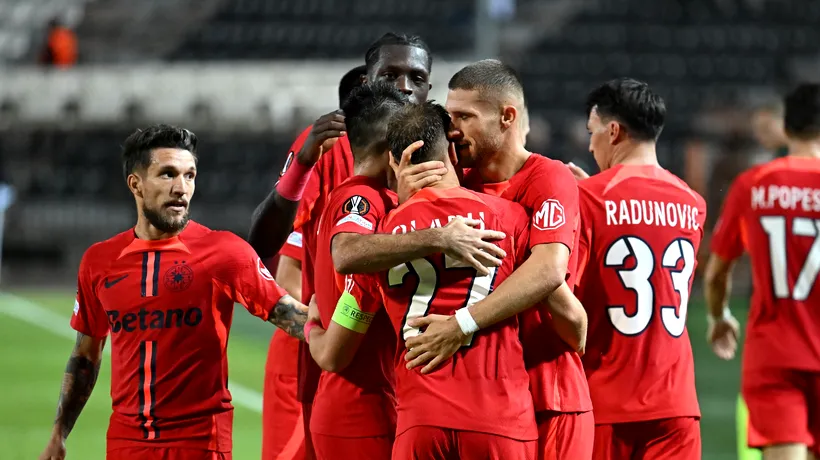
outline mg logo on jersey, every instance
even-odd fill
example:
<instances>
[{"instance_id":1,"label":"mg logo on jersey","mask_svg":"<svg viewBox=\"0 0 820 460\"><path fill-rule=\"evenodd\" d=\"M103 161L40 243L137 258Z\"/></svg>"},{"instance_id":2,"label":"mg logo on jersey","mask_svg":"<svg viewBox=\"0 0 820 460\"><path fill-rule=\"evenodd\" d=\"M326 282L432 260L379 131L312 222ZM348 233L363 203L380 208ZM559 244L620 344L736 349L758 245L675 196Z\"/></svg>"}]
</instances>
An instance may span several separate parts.
<instances>
[{"instance_id":1,"label":"mg logo on jersey","mask_svg":"<svg viewBox=\"0 0 820 460\"><path fill-rule=\"evenodd\" d=\"M554 230L564 225L566 220L564 208L558 200L552 199L547 199L542 204L540 208L533 216L533 226L540 230Z\"/></svg>"}]
</instances>

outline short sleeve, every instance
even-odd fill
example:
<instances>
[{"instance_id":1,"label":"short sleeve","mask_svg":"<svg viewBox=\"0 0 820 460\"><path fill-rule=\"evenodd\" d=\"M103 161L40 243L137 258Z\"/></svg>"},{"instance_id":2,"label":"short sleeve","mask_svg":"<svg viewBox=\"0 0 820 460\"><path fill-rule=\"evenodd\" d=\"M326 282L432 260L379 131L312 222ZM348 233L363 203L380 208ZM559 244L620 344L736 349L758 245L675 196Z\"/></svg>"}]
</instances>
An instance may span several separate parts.
<instances>
[{"instance_id":1,"label":"short sleeve","mask_svg":"<svg viewBox=\"0 0 820 460\"><path fill-rule=\"evenodd\" d=\"M532 213L530 233L530 249L538 244L553 243L560 243L566 245L572 252L575 241L575 234L579 216L578 191L577 181L568 169L558 162L550 162L528 185L529 190L526 191L528 204L532 203Z\"/></svg>"},{"instance_id":2,"label":"short sleeve","mask_svg":"<svg viewBox=\"0 0 820 460\"><path fill-rule=\"evenodd\" d=\"M512 218L515 223L513 245L515 252L515 267L522 265L528 256L529 250L529 218L524 209L520 206L516 204L513 208Z\"/></svg>"},{"instance_id":3,"label":"short sleeve","mask_svg":"<svg viewBox=\"0 0 820 460\"><path fill-rule=\"evenodd\" d=\"M379 191L367 186L355 186L338 190L344 193L338 196L326 207L323 219L329 219L330 229L329 238L333 238L336 234L343 233L372 234L376 232L378 226L386 212L385 206Z\"/></svg>"},{"instance_id":4,"label":"short sleeve","mask_svg":"<svg viewBox=\"0 0 820 460\"><path fill-rule=\"evenodd\" d=\"M713 253L726 261L734 260L741 256L744 250L741 234L741 229L744 205L744 198L748 198L748 194L742 180L744 176L740 176L731 186L724 202L722 211L714 229L711 242L711 249Z\"/></svg>"},{"instance_id":5,"label":"short sleeve","mask_svg":"<svg viewBox=\"0 0 820 460\"><path fill-rule=\"evenodd\" d=\"M74 305L73 314L70 323L71 327L80 333L90 336L100 338L107 336L109 332L109 326L107 315L98 298L95 292L93 281L91 263L88 252L82 258L79 269L77 293Z\"/></svg>"},{"instance_id":6,"label":"short sleeve","mask_svg":"<svg viewBox=\"0 0 820 460\"><path fill-rule=\"evenodd\" d=\"M332 316L332 321L348 329L362 334L366 333L376 314L381 307L380 295L376 289L375 278L371 275L347 275L343 277L344 288Z\"/></svg>"},{"instance_id":7,"label":"short sleeve","mask_svg":"<svg viewBox=\"0 0 820 460\"><path fill-rule=\"evenodd\" d=\"M273 308L286 293L275 281L270 272L249 244L235 235L225 232L219 232L225 240L218 242L221 256L216 262L213 272L214 282L221 291L235 302L241 304L253 315L267 321L270 313Z\"/></svg>"},{"instance_id":8,"label":"short sleeve","mask_svg":"<svg viewBox=\"0 0 820 460\"><path fill-rule=\"evenodd\" d=\"M303 235L301 231L293 231L288 237L280 252L280 256L286 256L301 262L304 256L303 239Z\"/></svg>"},{"instance_id":9,"label":"short sleeve","mask_svg":"<svg viewBox=\"0 0 820 460\"><path fill-rule=\"evenodd\" d=\"M578 245L576 249L576 253L578 258L574 285L579 286L589 261L592 248L593 234L593 225L594 219L592 205L592 197L581 186L579 189L579 216L580 220L579 225L579 232Z\"/></svg>"}]
</instances>

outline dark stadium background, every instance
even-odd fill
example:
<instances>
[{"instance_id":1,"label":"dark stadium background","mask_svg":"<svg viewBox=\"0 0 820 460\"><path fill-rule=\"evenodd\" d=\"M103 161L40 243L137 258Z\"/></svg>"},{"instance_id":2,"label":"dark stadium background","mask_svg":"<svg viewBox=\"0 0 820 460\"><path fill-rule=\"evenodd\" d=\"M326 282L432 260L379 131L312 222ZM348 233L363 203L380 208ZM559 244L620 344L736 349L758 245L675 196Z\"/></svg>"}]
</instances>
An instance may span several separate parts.
<instances>
[{"instance_id":1,"label":"dark stadium background","mask_svg":"<svg viewBox=\"0 0 820 460\"><path fill-rule=\"evenodd\" d=\"M210 226L246 234L252 209L267 192L296 134L315 118L336 106L336 84L343 73L360 63L369 44L386 31L422 34L434 52L433 97L443 102L448 77L463 64L479 58L498 57L514 65L523 76L532 124L528 148L594 170L586 145L583 99L590 88L611 77L628 76L648 81L666 100L670 115L659 145L660 161L706 197L713 223L728 184L745 167L777 155L766 125L758 122L791 84L817 78L820 4L804 0L418 0L414 2L394 0L0 0L0 185L0 205L13 188L16 200L5 214L0 305L0 333L5 338L0 355L0 421L0 440L4 459L32 459L46 442L72 333L66 324L73 305L74 279L80 255L89 244L130 227L136 213L120 173L118 144L136 127L159 121L186 125L200 136L200 173L192 217ZM735 413L739 376L739 362L720 363L705 345L705 312L698 278L691 302L688 325L695 354L705 459L736 459ZM259 396L270 329L239 311L231 341L231 373L237 405L235 459L258 458L260 433ZM101 459L109 405L106 373L68 443L73 458ZM41 62L50 20L57 18L78 37L78 62L63 69ZM744 318L749 290L747 272L741 269L735 284L735 310Z\"/></svg>"}]
</instances>

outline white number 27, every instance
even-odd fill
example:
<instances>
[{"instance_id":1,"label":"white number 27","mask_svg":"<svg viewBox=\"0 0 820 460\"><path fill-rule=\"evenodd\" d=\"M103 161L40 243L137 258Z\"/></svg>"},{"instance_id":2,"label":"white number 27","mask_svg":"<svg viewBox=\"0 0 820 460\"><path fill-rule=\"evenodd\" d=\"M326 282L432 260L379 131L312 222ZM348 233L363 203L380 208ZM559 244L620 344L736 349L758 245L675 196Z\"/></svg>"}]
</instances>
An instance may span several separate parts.
<instances>
[{"instance_id":1,"label":"white number 27","mask_svg":"<svg viewBox=\"0 0 820 460\"><path fill-rule=\"evenodd\" d=\"M624 306L607 306L608 316L613 326L622 334L632 336L642 333L650 323L654 311L655 297L655 289L650 279L655 269L655 256L647 243L635 236L628 236L617 239L607 250L604 263L606 267L615 268L624 286L635 292L636 304L635 313L630 316ZM674 337L678 337L684 332L688 305L690 284L695 264L695 251L691 241L684 239L675 239L665 248L661 261L662 268L670 270L672 285L679 296L679 305L661 305L661 320L666 330ZM622 269L629 256L634 256L636 263L632 269ZM683 261L682 270L675 270L681 257Z\"/></svg>"}]
</instances>

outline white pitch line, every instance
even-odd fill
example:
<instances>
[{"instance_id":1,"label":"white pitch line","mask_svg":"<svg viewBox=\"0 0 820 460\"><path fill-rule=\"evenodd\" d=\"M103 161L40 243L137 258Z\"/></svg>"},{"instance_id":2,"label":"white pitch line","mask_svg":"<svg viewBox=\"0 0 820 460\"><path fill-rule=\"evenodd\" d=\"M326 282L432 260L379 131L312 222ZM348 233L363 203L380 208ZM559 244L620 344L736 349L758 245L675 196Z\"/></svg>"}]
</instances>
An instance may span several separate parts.
<instances>
[{"instance_id":1,"label":"white pitch line","mask_svg":"<svg viewBox=\"0 0 820 460\"><path fill-rule=\"evenodd\" d=\"M68 319L31 301L8 293L0 292L0 314L12 317L43 329L55 335L74 341L76 337L76 333L69 325ZM234 404L261 414L263 404L262 395L256 391L233 382L228 382ZM110 345L103 350L110 356Z\"/></svg>"}]
</instances>

